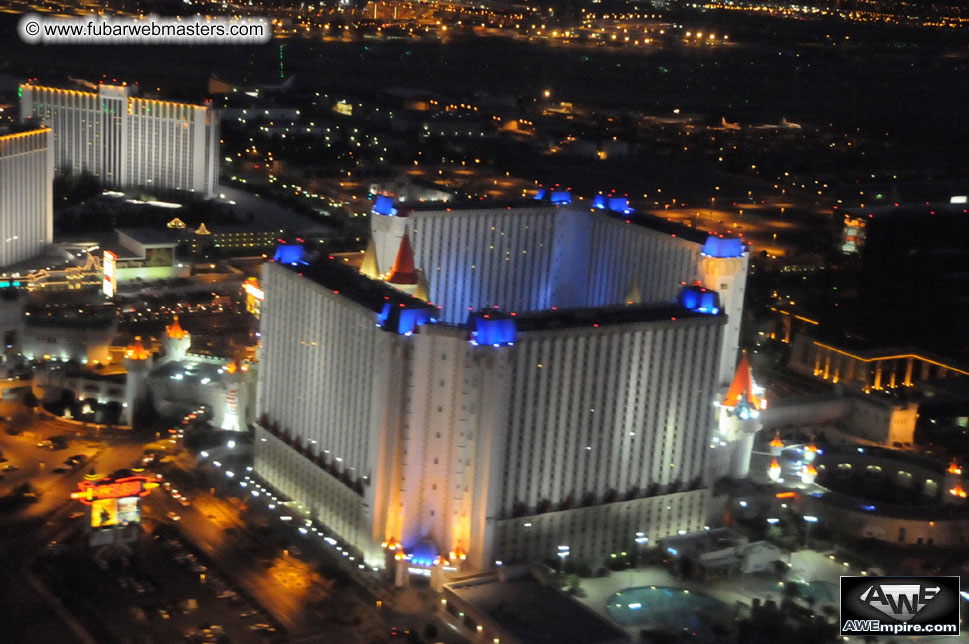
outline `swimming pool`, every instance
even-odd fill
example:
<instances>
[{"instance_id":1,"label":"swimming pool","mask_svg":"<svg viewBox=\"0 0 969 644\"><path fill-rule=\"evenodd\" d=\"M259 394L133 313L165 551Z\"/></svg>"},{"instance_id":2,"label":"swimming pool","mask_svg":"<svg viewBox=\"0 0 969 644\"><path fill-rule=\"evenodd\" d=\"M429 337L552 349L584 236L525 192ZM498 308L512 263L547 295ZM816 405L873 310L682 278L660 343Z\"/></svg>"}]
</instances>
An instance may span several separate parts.
<instances>
[{"instance_id":1,"label":"swimming pool","mask_svg":"<svg viewBox=\"0 0 969 644\"><path fill-rule=\"evenodd\" d=\"M625 589L615 593L606 604L607 612L614 621L625 627L637 626L659 628L675 631L688 630L696 634L702 640L711 641L712 634L707 616L725 609L725 604L711 597L684 589L666 587L646 586Z\"/></svg>"}]
</instances>

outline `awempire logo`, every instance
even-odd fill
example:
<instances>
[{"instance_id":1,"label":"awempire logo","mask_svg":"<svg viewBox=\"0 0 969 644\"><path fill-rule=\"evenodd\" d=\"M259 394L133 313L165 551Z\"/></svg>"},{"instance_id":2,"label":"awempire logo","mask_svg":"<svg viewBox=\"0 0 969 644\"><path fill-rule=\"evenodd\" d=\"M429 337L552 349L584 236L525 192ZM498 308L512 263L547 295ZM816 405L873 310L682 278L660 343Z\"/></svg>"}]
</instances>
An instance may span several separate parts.
<instances>
[{"instance_id":1,"label":"awempire logo","mask_svg":"<svg viewBox=\"0 0 969 644\"><path fill-rule=\"evenodd\" d=\"M846 577L841 577L841 635L848 635L955 635L959 635L960 577Z\"/></svg>"}]
</instances>

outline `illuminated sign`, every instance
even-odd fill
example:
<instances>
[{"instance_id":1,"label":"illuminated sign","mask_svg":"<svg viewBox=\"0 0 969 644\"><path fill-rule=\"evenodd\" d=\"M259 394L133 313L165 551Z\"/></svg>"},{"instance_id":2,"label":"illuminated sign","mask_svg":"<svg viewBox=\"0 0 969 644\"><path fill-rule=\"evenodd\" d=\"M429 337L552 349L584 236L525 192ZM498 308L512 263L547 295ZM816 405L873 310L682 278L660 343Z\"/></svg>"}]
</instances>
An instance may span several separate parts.
<instances>
[{"instance_id":1,"label":"illuminated sign","mask_svg":"<svg viewBox=\"0 0 969 644\"><path fill-rule=\"evenodd\" d=\"M118 525L118 504L117 499L111 498L109 499L100 499L93 502L91 512L91 528L101 528L110 527Z\"/></svg>"},{"instance_id":2,"label":"illuminated sign","mask_svg":"<svg viewBox=\"0 0 969 644\"><path fill-rule=\"evenodd\" d=\"M261 309L261 305L264 298L264 292L260 287L258 281L254 278L249 278L243 284L243 289L246 294L246 301L247 311L253 314L256 318L260 318Z\"/></svg>"},{"instance_id":3,"label":"illuminated sign","mask_svg":"<svg viewBox=\"0 0 969 644\"><path fill-rule=\"evenodd\" d=\"M102 263L104 276L103 280L102 289L105 296L110 298L114 296L116 284L116 265L117 255L110 251L104 250Z\"/></svg>"},{"instance_id":4,"label":"illuminated sign","mask_svg":"<svg viewBox=\"0 0 969 644\"><path fill-rule=\"evenodd\" d=\"M147 477L141 476L132 476L111 481L107 480L97 481L82 481L78 483L79 491L71 493L71 498L79 500L87 505L92 505L97 501L105 499L117 499L127 497L142 497L147 495L152 487L157 487L156 483L150 483Z\"/></svg>"},{"instance_id":5,"label":"illuminated sign","mask_svg":"<svg viewBox=\"0 0 969 644\"><path fill-rule=\"evenodd\" d=\"M133 497L96 499L91 505L91 528L106 528L140 522L140 516L139 497Z\"/></svg>"},{"instance_id":6,"label":"illuminated sign","mask_svg":"<svg viewBox=\"0 0 969 644\"><path fill-rule=\"evenodd\" d=\"M140 514L139 497L126 497L117 500L117 514L118 522L123 525L129 523L136 523L140 522Z\"/></svg>"}]
</instances>

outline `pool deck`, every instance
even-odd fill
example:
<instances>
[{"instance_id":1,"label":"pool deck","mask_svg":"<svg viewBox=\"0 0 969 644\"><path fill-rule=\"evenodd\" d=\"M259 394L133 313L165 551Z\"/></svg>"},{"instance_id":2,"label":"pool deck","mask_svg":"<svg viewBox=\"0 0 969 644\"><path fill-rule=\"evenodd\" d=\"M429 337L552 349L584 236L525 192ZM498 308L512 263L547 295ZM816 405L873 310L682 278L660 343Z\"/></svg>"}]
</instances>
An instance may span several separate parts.
<instances>
[{"instance_id":1,"label":"pool deck","mask_svg":"<svg viewBox=\"0 0 969 644\"><path fill-rule=\"evenodd\" d=\"M583 579L581 585L587 595L579 600L599 614L612 621L606 609L607 602L618 592L631 587L650 586L680 588L705 594L724 603L727 611L732 611L738 602L750 606L753 598L770 599L780 602L783 596L783 589L774 575L740 575L727 579L717 579L706 582L674 578L664 567L653 566L611 573L610 577ZM794 581L823 581L839 585L841 575L860 575L860 570L852 566L845 566L843 561L832 561L828 554L811 551L801 551L792 554L790 562L792 566L787 578ZM955 644L969 641L969 628L964 628L961 637L921 637L912 639L904 637L892 637L892 644ZM640 627L634 626L625 629L632 635L638 638ZM852 638L852 641L862 642L861 638ZM818 602L819 610L824 602Z\"/></svg>"}]
</instances>

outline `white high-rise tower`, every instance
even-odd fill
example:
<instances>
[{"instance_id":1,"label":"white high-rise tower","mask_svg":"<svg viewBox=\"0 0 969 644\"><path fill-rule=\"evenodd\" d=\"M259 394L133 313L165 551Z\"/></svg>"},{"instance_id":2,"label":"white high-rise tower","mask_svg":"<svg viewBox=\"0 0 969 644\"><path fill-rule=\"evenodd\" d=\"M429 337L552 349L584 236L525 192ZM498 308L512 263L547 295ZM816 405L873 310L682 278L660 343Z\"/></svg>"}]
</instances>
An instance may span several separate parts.
<instances>
[{"instance_id":1,"label":"white high-rise tower","mask_svg":"<svg viewBox=\"0 0 969 644\"><path fill-rule=\"evenodd\" d=\"M209 105L195 105L135 97L131 86L100 85L97 92L70 90L24 84L20 86L22 120L37 119L53 130L54 170L76 173L89 172L106 186L121 188L140 188L149 190L193 192L208 197L216 194L218 179L218 121L216 112Z\"/></svg>"},{"instance_id":2,"label":"white high-rise tower","mask_svg":"<svg viewBox=\"0 0 969 644\"><path fill-rule=\"evenodd\" d=\"M730 383L734 372L740 345L740 331L747 274L749 262L749 255L742 240L738 238L711 235L703 246L699 261L699 272L703 286L718 293L722 309L728 316L719 363L718 385L725 387Z\"/></svg>"},{"instance_id":3,"label":"white high-rise tower","mask_svg":"<svg viewBox=\"0 0 969 644\"><path fill-rule=\"evenodd\" d=\"M52 190L53 174L53 158L52 131L47 127L9 134L0 134L0 266L7 266L40 254L44 245L52 242L53 226Z\"/></svg>"}]
</instances>

